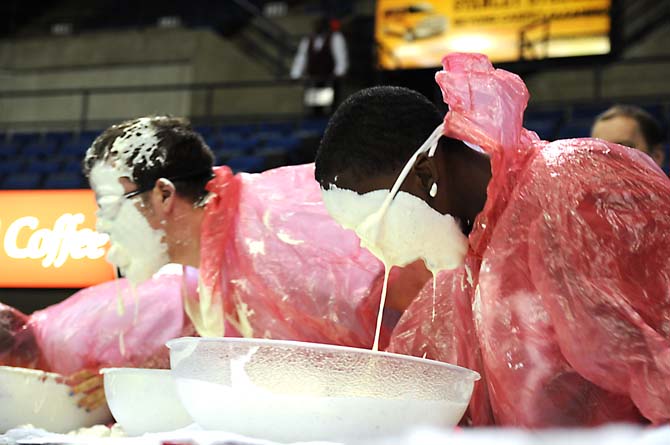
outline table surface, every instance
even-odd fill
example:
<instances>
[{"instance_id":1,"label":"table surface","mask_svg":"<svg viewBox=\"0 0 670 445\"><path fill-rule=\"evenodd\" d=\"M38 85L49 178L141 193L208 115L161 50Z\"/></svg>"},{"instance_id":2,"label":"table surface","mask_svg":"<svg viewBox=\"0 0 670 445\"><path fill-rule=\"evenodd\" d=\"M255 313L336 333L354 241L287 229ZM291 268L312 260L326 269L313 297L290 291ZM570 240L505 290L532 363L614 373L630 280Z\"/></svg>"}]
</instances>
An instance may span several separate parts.
<instances>
[{"instance_id":1,"label":"table surface","mask_svg":"<svg viewBox=\"0 0 670 445\"><path fill-rule=\"evenodd\" d=\"M425 429L410 431L403 435L392 437L381 437L328 442L303 442L314 445L318 444L377 445L416 445L433 444L466 445L529 445L533 444L552 445L576 445L584 443L591 445L670 445L670 425L655 427L644 427L628 425L610 425L602 427L589 429L540 430L535 431L501 428L468 428L449 430ZM204 445L279 445L274 442L248 438L226 432L204 431L194 425L177 431L151 434L135 437L99 437L76 435L60 435L37 429L23 428L11 430L0 436L0 445L86 444L91 445L179 445L183 444Z\"/></svg>"}]
</instances>

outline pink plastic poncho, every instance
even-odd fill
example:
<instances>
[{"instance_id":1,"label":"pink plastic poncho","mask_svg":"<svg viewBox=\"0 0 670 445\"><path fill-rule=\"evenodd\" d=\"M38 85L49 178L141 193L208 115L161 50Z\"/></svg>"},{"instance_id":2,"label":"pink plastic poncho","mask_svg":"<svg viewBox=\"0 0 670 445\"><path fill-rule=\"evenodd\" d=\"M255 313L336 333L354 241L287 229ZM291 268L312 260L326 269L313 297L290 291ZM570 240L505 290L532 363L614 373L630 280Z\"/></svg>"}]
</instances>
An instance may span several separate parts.
<instances>
[{"instance_id":1,"label":"pink plastic poncho","mask_svg":"<svg viewBox=\"0 0 670 445\"><path fill-rule=\"evenodd\" d=\"M637 151L591 138L544 142L520 126L529 94L520 78L510 73L494 69L484 55L452 54L443 59L444 70L436 75L450 109L445 118L445 135L479 145L490 155L492 172L487 201L470 236L470 250L464 267L439 275L438 292L439 318L432 327L428 322L432 306L432 284L428 284L401 319L393 334L391 351L427 356L473 368L482 374L469 408L469 418L474 425L494 423L520 426L593 425L611 421L650 421L655 424L670 421L670 216L670 182L649 157Z\"/></svg>"},{"instance_id":2,"label":"pink plastic poncho","mask_svg":"<svg viewBox=\"0 0 670 445\"><path fill-rule=\"evenodd\" d=\"M193 335L193 329L183 310L181 298L181 274L161 274L137 286L134 293L126 279L120 279L83 289L60 303L23 317L13 338L18 347L4 357L0 356L0 362L8 365L37 368L68 375L83 369L97 370L104 367L152 367L169 368L169 354L165 344L167 340L184 335ZM5 306L3 313L19 312ZM28 350L31 360L25 360Z\"/></svg>"},{"instance_id":3,"label":"pink plastic poncho","mask_svg":"<svg viewBox=\"0 0 670 445\"><path fill-rule=\"evenodd\" d=\"M199 295L190 295L191 299L203 298L203 292L212 296L206 303L209 310L222 307L226 322L234 327L232 334L227 328L224 335L238 335L334 344L370 348L373 342L384 267L368 252L360 247L359 240L353 232L342 229L328 214L322 202L320 188L314 179L313 164L275 169L261 174L234 174L226 167L216 168L216 177L207 186L214 196L207 204L201 239L201 259L200 270L203 287ZM389 330L385 329L381 344L388 343Z\"/></svg>"}]
</instances>

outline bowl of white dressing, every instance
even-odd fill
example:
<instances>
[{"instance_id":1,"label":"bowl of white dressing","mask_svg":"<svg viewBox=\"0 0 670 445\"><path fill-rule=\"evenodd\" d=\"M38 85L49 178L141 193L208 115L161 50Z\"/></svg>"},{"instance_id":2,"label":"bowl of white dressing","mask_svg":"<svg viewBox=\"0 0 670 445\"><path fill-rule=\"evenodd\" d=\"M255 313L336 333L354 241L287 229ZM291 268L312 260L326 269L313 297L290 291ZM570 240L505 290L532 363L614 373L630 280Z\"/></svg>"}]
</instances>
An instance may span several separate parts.
<instances>
[{"instance_id":1,"label":"bowl of white dressing","mask_svg":"<svg viewBox=\"0 0 670 445\"><path fill-rule=\"evenodd\" d=\"M63 382L65 377L56 373L18 367L0 366L0 435L10 429L24 425L30 425L57 433L66 433L76 429L103 423L111 420L111 415L106 405L90 411L77 406L83 395L79 394L70 397L72 389Z\"/></svg>"},{"instance_id":2,"label":"bowl of white dressing","mask_svg":"<svg viewBox=\"0 0 670 445\"><path fill-rule=\"evenodd\" d=\"M149 433L172 431L189 425L193 422L181 403L176 391L175 385L170 369L122 368L105 368L100 371L104 376L104 385L107 402L115 420L129 436L134 436Z\"/></svg>"},{"instance_id":3,"label":"bowl of white dressing","mask_svg":"<svg viewBox=\"0 0 670 445\"><path fill-rule=\"evenodd\" d=\"M457 424L466 410L479 374L471 370L441 362L396 354L347 347L279 340L234 338L194 338L186 337L169 341L171 366L179 397L194 421L204 429L228 431L250 437L285 442L347 439L398 434L408 429L425 426L436 427L449 427Z\"/></svg>"}]
</instances>

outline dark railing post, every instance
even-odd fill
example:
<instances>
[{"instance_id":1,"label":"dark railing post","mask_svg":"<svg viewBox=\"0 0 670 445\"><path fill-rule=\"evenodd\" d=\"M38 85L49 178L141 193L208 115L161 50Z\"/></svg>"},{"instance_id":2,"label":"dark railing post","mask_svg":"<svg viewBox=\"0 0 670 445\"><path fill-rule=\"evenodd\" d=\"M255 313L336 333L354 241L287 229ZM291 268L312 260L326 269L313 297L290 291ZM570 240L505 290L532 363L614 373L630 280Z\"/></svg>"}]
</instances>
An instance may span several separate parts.
<instances>
[{"instance_id":1,"label":"dark railing post","mask_svg":"<svg viewBox=\"0 0 670 445\"><path fill-rule=\"evenodd\" d=\"M81 94L81 98L80 121L80 131L85 131L87 126L89 106L90 91L87 89L83 89Z\"/></svg>"}]
</instances>

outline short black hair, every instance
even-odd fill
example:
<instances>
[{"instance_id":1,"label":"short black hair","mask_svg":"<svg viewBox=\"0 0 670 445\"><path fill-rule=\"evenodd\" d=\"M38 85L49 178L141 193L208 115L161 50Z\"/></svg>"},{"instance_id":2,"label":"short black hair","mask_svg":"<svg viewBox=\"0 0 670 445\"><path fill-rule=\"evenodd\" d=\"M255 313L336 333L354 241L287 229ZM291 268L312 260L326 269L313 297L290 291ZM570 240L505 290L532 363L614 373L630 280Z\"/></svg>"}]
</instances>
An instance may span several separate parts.
<instances>
[{"instance_id":1,"label":"short black hair","mask_svg":"<svg viewBox=\"0 0 670 445\"><path fill-rule=\"evenodd\" d=\"M320 144L316 157L315 178L323 185L333 182L335 176L345 170L352 173L355 179L381 174L391 173L402 167L442 121L443 117L435 105L424 96L408 88L391 86L379 86L362 90L353 94L340 105L330 120Z\"/></svg>"},{"instance_id":2,"label":"short black hair","mask_svg":"<svg viewBox=\"0 0 670 445\"><path fill-rule=\"evenodd\" d=\"M146 159L138 157L141 147L132 147L133 153L125 159L125 166L131 170L131 179L141 190L150 190L159 178L169 178L175 185L177 194L196 203L207 195L206 184L212 177L214 158L213 153L199 134L194 131L187 119L168 116L150 116L147 123L155 132L158 142ZM117 138L127 137L128 133L138 126L141 120L146 122L147 118L139 118L111 126L98 136L89 149L83 162L83 172L88 178L92 169L98 162L119 159L119 154L112 149Z\"/></svg>"},{"instance_id":3,"label":"short black hair","mask_svg":"<svg viewBox=\"0 0 670 445\"><path fill-rule=\"evenodd\" d=\"M618 104L611 107L596 117L594 125L599 122L609 120L616 117L627 117L635 120L647 144L650 149L664 142L663 132L659 123L652 115L642 108L634 105Z\"/></svg>"}]
</instances>

